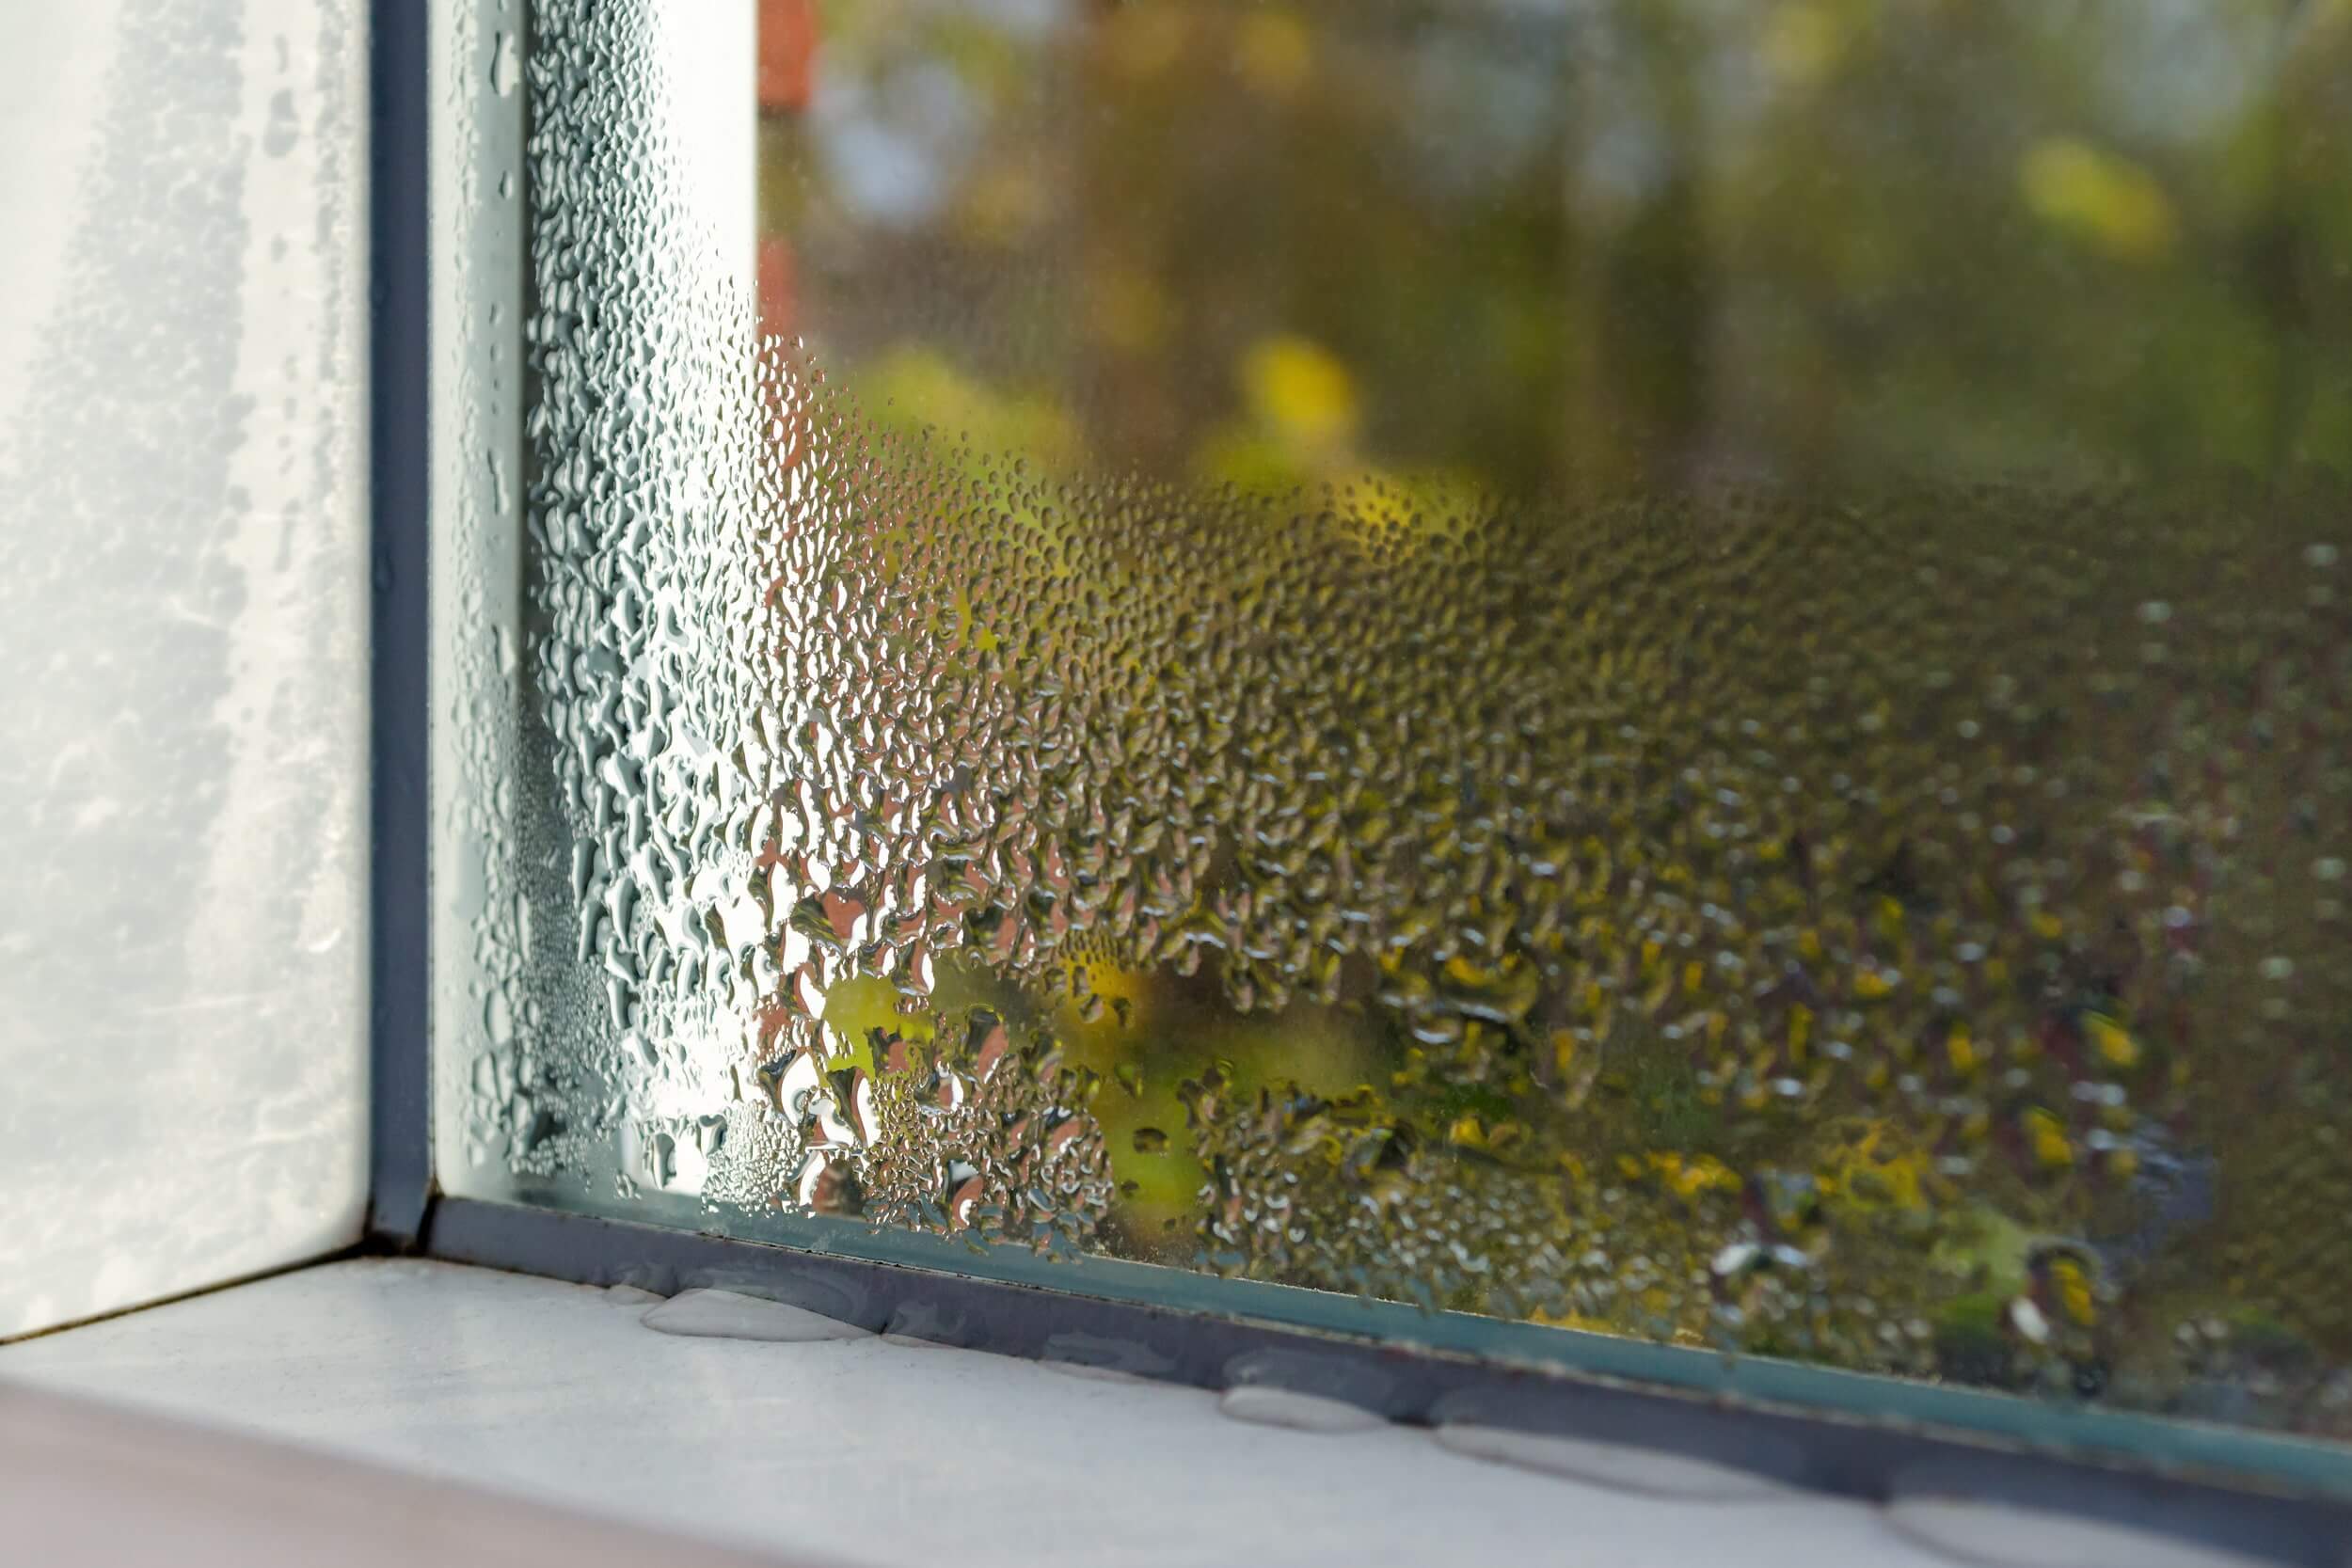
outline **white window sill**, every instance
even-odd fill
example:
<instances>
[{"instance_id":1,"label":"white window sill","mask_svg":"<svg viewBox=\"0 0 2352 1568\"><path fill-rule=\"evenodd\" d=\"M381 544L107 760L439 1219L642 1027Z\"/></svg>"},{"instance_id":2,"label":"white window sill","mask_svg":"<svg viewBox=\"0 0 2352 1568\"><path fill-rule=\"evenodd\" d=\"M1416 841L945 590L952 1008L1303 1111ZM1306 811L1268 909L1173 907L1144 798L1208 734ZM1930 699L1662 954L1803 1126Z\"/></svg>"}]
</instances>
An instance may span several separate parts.
<instances>
[{"instance_id":1,"label":"white window sill","mask_svg":"<svg viewBox=\"0 0 2352 1568\"><path fill-rule=\"evenodd\" d=\"M502 1494L522 1503L802 1562L994 1564L1497 1562L1625 1568L1738 1560L1744 1568L1928 1568L1952 1560L1906 1541L1881 1511L1860 1503L1801 1495L1724 1503L1662 1498L1545 1476L1445 1450L1427 1431L1395 1426L1316 1434L1245 1422L1222 1412L1216 1395L1175 1386L1073 1377L1028 1361L866 1338L807 1344L681 1338L644 1327L644 1302L585 1287L429 1261L337 1262L0 1349L0 1451L60 1393L222 1428L375 1466L392 1493L430 1481ZM103 1529L111 1517L83 1488L0 1487L0 1538L39 1541L41 1513L71 1505ZM433 1548L439 1561L518 1560L484 1534L476 1551ZM127 1469L113 1484L133 1500L139 1487ZM1987 1517L1988 1532L2026 1522Z\"/></svg>"}]
</instances>

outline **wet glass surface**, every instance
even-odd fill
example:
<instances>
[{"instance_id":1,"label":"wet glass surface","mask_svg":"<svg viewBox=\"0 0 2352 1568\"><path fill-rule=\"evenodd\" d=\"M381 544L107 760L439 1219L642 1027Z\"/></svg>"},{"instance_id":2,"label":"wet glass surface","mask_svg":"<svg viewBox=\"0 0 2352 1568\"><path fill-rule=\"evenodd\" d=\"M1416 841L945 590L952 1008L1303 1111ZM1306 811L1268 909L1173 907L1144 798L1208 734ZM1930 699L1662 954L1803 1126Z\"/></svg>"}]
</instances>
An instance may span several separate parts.
<instances>
[{"instance_id":1,"label":"wet glass surface","mask_svg":"<svg viewBox=\"0 0 2352 1568\"><path fill-rule=\"evenodd\" d=\"M443 1143L450 1184L751 1233L789 1215L1115 1257L1514 1319L2326 1434L2352 1431L2352 1151L2342 1139L2351 816L2352 8L2340 4L1563 3L874 2L763 8L757 267L697 261L689 156L657 135L661 25L628 6L547 18L532 63L535 370L519 763L481 909L479 1010Z\"/></svg>"}]
</instances>

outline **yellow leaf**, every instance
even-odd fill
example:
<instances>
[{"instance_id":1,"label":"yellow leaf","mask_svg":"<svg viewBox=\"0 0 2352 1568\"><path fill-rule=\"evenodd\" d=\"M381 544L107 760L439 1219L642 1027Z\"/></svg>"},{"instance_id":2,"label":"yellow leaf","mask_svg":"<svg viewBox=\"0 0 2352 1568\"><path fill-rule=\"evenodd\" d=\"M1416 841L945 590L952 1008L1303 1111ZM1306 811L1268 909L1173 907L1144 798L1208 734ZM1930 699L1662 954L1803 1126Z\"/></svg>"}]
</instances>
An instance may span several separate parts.
<instances>
[{"instance_id":1,"label":"yellow leaf","mask_svg":"<svg viewBox=\"0 0 2352 1568\"><path fill-rule=\"evenodd\" d=\"M1324 346L1294 334L1262 340L1246 354L1241 369L1243 387L1259 420L1279 435L1306 447L1330 447L1351 439L1359 419L1359 399L1354 380L1344 364Z\"/></svg>"},{"instance_id":2,"label":"yellow leaf","mask_svg":"<svg viewBox=\"0 0 2352 1568\"><path fill-rule=\"evenodd\" d=\"M2074 1152L2062 1124L2050 1112L2037 1107L2025 1112L2024 1124L2028 1143L2035 1156L2043 1165L2054 1168L2071 1165L2074 1162Z\"/></svg>"},{"instance_id":3,"label":"yellow leaf","mask_svg":"<svg viewBox=\"0 0 2352 1568\"><path fill-rule=\"evenodd\" d=\"M1556 1069L1564 1078L1572 1073L1578 1052L1578 1043L1572 1032L1564 1029L1552 1032L1551 1039Z\"/></svg>"},{"instance_id":4,"label":"yellow leaf","mask_svg":"<svg viewBox=\"0 0 2352 1568\"><path fill-rule=\"evenodd\" d=\"M2120 261L2144 262L2160 260L2170 252L2178 238L2178 222L2170 200L2153 176L2132 161L2070 137L2053 137L2038 143L2027 151L2019 167L2020 185L2026 203L2041 218L2083 243Z\"/></svg>"},{"instance_id":5,"label":"yellow leaf","mask_svg":"<svg viewBox=\"0 0 2352 1568\"><path fill-rule=\"evenodd\" d=\"M2120 1069L2136 1066L2139 1058L2139 1049L2134 1037L2115 1019L2097 1013L2085 1014L2085 1030L2091 1043L2104 1059Z\"/></svg>"},{"instance_id":6,"label":"yellow leaf","mask_svg":"<svg viewBox=\"0 0 2352 1568\"><path fill-rule=\"evenodd\" d=\"M2076 1325L2089 1326L2094 1322L2095 1313L2091 1285L2089 1275L2079 1263L2071 1259L2059 1258L2051 1262L2050 1273L2059 1305L2068 1318Z\"/></svg>"}]
</instances>

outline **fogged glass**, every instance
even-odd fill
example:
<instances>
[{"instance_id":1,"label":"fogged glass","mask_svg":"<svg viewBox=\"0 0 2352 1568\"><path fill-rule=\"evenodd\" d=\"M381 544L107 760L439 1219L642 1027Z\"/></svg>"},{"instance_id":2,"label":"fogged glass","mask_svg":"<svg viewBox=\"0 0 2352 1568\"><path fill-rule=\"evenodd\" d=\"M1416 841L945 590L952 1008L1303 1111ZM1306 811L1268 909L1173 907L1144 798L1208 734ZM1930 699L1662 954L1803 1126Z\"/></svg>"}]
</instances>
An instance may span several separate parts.
<instances>
[{"instance_id":1,"label":"fogged glass","mask_svg":"<svg viewBox=\"0 0 2352 1568\"><path fill-rule=\"evenodd\" d=\"M283 1269L354 1246L365 1233L369 1195L369 8L356 0L112 0L101 5L0 6L0 1342ZM36 1486L14 1455L0 1463L0 1512ZM0 1555L47 1555L13 1522Z\"/></svg>"},{"instance_id":2,"label":"fogged glass","mask_svg":"<svg viewBox=\"0 0 2352 1568\"><path fill-rule=\"evenodd\" d=\"M695 155L646 104L750 85L666 86L650 8L548 7L532 64L535 405L516 830L482 927L489 974L443 1157L453 1184L758 1236L798 1215L1143 1261L1534 1322L2334 1434L2352 1425L2352 1149L2344 1139L2352 707L2344 466L2352 456L2352 10L2332 4L1567 0L879 0L762 8L756 258L696 258Z\"/></svg>"}]
</instances>

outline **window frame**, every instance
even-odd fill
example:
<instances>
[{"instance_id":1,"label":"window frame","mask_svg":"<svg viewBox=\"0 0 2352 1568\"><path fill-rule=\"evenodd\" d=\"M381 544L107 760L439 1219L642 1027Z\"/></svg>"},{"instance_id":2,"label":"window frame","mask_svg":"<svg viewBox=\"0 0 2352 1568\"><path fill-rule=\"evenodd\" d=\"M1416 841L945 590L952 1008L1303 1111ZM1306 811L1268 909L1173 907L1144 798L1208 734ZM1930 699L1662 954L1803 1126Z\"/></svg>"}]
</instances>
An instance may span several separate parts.
<instances>
[{"instance_id":1,"label":"window frame","mask_svg":"<svg viewBox=\"0 0 2352 1568\"><path fill-rule=\"evenodd\" d=\"M493 160L519 171L528 130L528 83L501 89L486 40L529 38L529 0L374 0L373 174L373 531L371 1247L597 1285L732 1285L857 1321L1015 1356L1089 1360L1141 1376L1212 1388L1262 1379L1343 1395L1397 1422L1438 1424L1453 1418L1634 1445L1735 1464L1763 1453L1795 1455L1791 1479L1806 1489L1883 1501L1926 1469L1963 1466L1976 1494L2019 1500L2142 1525L2287 1561L2331 1561L2352 1535L2352 1448L2089 1406L2058 1409L2017 1396L1419 1308L1105 1259L1050 1264L1015 1249L904 1243L847 1221L809 1221L797 1243L757 1241L441 1194L434 1174L435 861L462 842L434 790L451 777L448 732L461 705L450 673L460 514L486 515L501 466L518 497L529 464L522 411L528 188L496 204L457 198ZM511 520L503 546L519 562L521 529Z\"/></svg>"},{"instance_id":2,"label":"window frame","mask_svg":"<svg viewBox=\"0 0 2352 1568\"><path fill-rule=\"evenodd\" d=\"M449 43L456 8L376 0L370 8L370 462L371 509L369 1072L370 1183L366 1227L369 1244L404 1251L417 1247L433 1194L430 1111L430 619L428 603L434 495L428 479L435 404L431 195L449 117L431 113L432 42Z\"/></svg>"}]
</instances>

